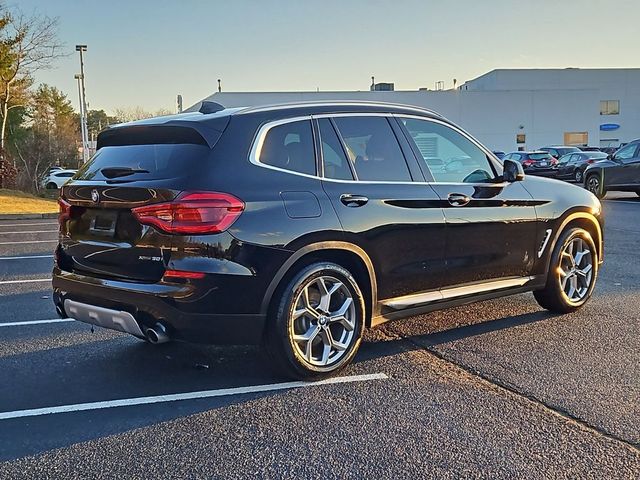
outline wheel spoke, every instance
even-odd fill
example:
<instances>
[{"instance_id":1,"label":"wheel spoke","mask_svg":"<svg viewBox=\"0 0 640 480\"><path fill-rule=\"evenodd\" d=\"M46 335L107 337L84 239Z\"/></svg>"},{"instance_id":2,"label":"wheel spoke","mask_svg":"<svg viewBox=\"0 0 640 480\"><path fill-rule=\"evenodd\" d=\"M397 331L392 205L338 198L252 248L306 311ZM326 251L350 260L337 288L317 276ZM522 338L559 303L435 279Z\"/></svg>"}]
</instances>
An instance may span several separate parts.
<instances>
[{"instance_id":1,"label":"wheel spoke","mask_svg":"<svg viewBox=\"0 0 640 480\"><path fill-rule=\"evenodd\" d=\"M316 309L311 304L311 302L309 296L309 290L308 286L303 289L302 293L302 297L306 312L316 319L320 316L319 315Z\"/></svg>"},{"instance_id":2,"label":"wheel spoke","mask_svg":"<svg viewBox=\"0 0 640 480\"><path fill-rule=\"evenodd\" d=\"M579 267L582 261L586 255L590 254L590 250L584 249L575 254L575 265Z\"/></svg>"},{"instance_id":3,"label":"wheel spoke","mask_svg":"<svg viewBox=\"0 0 640 480\"><path fill-rule=\"evenodd\" d=\"M585 267L576 271L578 275L579 275L585 278L585 280L588 276L588 275L592 270L592 264L587 264Z\"/></svg>"},{"instance_id":4,"label":"wheel spoke","mask_svg":"<svg viewBox=\"0 0 640 480\"><path fill-rule=\"evenodd\" d=\"M309 329L305 333L301 334L293 335L293 339L298 342L313 342L313 341L320 331L321 327L317 325L311 325Z\"/></svg>"},{"instance_id":5,"label":"wheel spoke","mask_svg":"<svg viewBox=\"0 0 640 480\"><path fill-rule=\"evenodd\" d=\"M323 347L322 356L320 362L322 365L326 365L329 359L330 354L333 347L333 340L330 333L327 329L323 329L321 333L322 343L323 341Z\"/></svg>"},{"instance_id":6,"label":"wheel spoke","mask_svg":"<svg viewBox=\"0 0 640 480\"><path fill-rule=\"evenodd\" d=\"M355 327L354 323L348 319L346 314L353 302L352 298L348 297L343 304L330 318L330 323L339 323L348 331L353 331Z\"/></svg>"}]
</instances>

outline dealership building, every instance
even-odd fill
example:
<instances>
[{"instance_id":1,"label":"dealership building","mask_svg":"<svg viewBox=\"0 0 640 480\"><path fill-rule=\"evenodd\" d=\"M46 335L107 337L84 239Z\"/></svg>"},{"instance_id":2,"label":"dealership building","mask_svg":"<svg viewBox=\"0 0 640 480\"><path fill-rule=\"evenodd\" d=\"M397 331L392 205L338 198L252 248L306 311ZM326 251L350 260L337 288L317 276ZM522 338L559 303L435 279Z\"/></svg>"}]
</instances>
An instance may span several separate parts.
<instances>
[{"instance_id":1,"label":"dealership building","mask_svg":"<svg viewBox=\"0 0 640 480\"><path fill-rule=\"evenodd\" d=\"M393 84L372 84L369 91L301 92L217 92L205 99L230 107L264 105L277 103L313 101L380 101L412 105L434 110L463 127L491 149L508 151L534 149L545 145L556 144L607 146L616 146L640 137L640 69L498 69L466 82L455 89L404 91L393 90Z\"/></svg>"}]
</instances>

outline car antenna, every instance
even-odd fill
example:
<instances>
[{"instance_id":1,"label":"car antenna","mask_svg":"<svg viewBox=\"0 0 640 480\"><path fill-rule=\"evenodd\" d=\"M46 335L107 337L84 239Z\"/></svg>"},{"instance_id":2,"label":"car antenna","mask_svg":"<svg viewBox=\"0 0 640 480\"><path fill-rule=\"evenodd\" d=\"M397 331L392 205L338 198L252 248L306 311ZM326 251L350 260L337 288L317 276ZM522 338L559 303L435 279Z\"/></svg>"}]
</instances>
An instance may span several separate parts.
<instances>
[{"instance_id":1,"label":"car antenna","mask_svg":"<svg viewBox=\"0 0 640 480\"><path fill-rule=\"evenodd\" d=\"M206 114L214 113L225 109L226 108L222 105L218 103L210 101L202 101L200 107L198 111L201 113Z\"/></svg>"}]
</instances>

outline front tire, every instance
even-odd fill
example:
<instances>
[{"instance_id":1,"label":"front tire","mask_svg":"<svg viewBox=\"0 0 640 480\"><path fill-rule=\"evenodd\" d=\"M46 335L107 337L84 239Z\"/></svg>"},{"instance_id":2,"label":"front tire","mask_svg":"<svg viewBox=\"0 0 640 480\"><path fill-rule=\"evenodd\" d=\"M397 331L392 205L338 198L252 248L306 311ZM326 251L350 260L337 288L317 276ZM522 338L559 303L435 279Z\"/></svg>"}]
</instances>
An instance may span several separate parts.
<instances>
[{"instance_id":1,"label":"front tire","mask_svg":"<svg viewBox=\"0 0 640 480\"><path fill-rule=\"evenodd\" d=\"M584 305L590 297L594 288L598 271L598 260L596 248L590 234L582 228L571 228L562 234L558 240L551 257L545 289L532 292L539 305L548 310L559 313L568 313L576 310Z\"/></svg>"},{"instance_id":2,"label":"front tire","mask_svg":"<svg viewBox=\"0 0 640 480\"><path fill-rule=\"evenodd\" d=\"M50 182L46 185L46 189L51 190L56 189L58 188L56 184L54 182Z\"/></svg>"},{"instance_id":3,"label":"front tire","mask_svg":"<svg viewBox=\"0 0 640 480\"><path fill-rule=\"evenodd\" d=\"M575 174L575 180L576 182L581 184L583 181L583 173L580 169L576 169Z\"/></svg>"},{"instance_id":4,"label":"front tire","mask_svg":"<svg viewBox=\"0 0 640 480\"><path fill-rule=\"evenodd\" d=\"M587 177L585 184L586 188L600 199L606 195L606 191L599 175L597 174L592 174Z\"/></svg>"},{"instance_id":5,"label":"front tire","mask_svg":"<svg viewBox=\"0 0 640 480\"><path fill-rule=\"evenodd\" d=\"M360 344L364 326L365 312L364 300L357 282L348 270L336 264L320 261L302 269L281 292L269 321L266 334L266 346L277 366L285 375L297 379L308 380L328 376L337 372L349 364L355 355Z\"/></svg>"}]
</instances>

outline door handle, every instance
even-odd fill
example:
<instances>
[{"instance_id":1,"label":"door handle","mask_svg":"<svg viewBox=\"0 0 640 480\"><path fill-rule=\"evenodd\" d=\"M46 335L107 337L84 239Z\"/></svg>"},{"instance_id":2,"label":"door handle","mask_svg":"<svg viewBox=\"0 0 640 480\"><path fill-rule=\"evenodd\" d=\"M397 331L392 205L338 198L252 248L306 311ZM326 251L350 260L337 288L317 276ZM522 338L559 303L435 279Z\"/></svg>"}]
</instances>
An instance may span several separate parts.
<instances>
[{"instance_id":1,"label":"door handle","mask_svg":"<svg viewBox=\"0 0 640 480\"><path fill-rule=\"evenodd\" d=\"M472 199L468 196L463 194L453 193L452 193L448 195L448 202L453 206L464 206L468 204L471 200Z\"/></svg>"},{"instance_id":2,"label":"door handle","mask_svg":"<svg viewBox=\"0 0 640 480\"><path fill-rule=\"evenodd\" d=\"M345 206L352 207L359 207L364 205L368 202L368 198L365 196L359 195L345 194L340 195L340 200Z\"/></svg>"}]
</instances>

